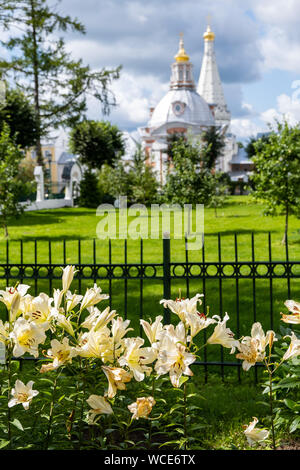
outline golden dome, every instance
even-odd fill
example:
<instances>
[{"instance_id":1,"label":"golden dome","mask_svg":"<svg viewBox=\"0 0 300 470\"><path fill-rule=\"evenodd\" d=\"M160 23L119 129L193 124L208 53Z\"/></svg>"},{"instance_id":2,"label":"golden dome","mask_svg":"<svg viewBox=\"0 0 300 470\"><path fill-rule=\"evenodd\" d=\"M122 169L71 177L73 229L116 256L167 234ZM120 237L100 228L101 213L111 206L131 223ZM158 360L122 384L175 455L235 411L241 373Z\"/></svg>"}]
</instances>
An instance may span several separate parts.
<instances>
[{"instance_id":1,"label":"golden dome","mask_svg":"<svg viewBox=\"0 0 300 470\"><path fill-rule=\"evenodd\" d=\"M183 34L181 33L180 35L179 48L178 52L175 57L175 60L178 62L185 62L189 61L189 57L186 52L184 48Z\"/></svg>"},{"instance_id":2,"label":"golden dome","mask_svg":"<svg viewBox=\"0 0 300 470\"><path fill-rule=\"evenodd\" d=\"M215 35L211 30L210 26L208 24L207 29L203 36L204 38L204 40L209 41L213 41L215 39Z\"/></svg>"}]
</instances>

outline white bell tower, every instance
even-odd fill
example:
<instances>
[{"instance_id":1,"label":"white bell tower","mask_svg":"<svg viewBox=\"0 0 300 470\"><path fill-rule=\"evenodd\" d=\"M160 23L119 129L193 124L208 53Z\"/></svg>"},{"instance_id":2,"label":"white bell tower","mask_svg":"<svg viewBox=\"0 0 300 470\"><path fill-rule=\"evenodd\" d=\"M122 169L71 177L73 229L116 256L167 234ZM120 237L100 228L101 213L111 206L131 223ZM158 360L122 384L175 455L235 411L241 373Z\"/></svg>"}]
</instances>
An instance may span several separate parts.
<instances>
[{"instance_id":1,"label":"white bell tower","mask_svg":"<svg viewBox=\"0 0 300 470\"><path fill-rule=\"evenodd\" d=\"M218 70L214 47L215 34L211 30L210 25L208 25L206 31L203 36L204 38L204 54L198 84L197 91L206 101L210 105L214 105L214 116L217 125L228 128L230 123L231 117L229 110L228 110L224 95L223 89Z\"/></svg>"}]
</instances>

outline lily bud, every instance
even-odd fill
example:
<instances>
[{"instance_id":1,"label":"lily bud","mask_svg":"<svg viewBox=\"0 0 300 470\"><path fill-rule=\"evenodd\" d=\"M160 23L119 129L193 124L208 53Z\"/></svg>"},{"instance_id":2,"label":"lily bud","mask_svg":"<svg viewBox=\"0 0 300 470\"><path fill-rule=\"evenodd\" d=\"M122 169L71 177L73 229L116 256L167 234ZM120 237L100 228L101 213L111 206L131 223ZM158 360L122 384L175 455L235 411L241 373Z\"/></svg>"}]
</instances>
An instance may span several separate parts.
<instances>
[{"instance_id":1,"label":"lily bud","mask_svg":"<svg viewBox=\"0 0 300 470\"><path fill-rule=\"evenodd\" d=\"M273 331L270 332L269 341L269 350L271 351L273 344L275 335Z\"/></svg>"},{"instance_id":2,"label":"lily bud","mask_svg":"<svg viewBox=\"0 0 300 470\"><path fill-rule=\"evenodd\" d=\"M63 270L62 282L63 286L63 291L66 292L67 292L73 280L74 275L76 271L74 266L68 265L70 266L66 266Z\"/></svg>"},{"instance_id":3,"label":"lily bud","mask_svg":"<svg viewBox=\"0 0 300 470\"><path fill-rule=\"evenodd\" d=\"M11 321L15 321L17 314L19 310L21 297L19 292L16 289L15 293L14 293L11 301L10 316Z\"/></svg>"}]
</instances>

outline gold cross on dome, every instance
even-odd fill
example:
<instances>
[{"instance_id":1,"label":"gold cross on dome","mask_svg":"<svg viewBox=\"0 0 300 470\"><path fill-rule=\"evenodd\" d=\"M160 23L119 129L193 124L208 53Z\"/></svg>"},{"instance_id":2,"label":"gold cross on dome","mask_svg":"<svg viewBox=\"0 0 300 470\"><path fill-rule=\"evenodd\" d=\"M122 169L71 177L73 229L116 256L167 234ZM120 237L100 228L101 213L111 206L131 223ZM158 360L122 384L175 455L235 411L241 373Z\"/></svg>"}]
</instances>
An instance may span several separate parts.
<instances>
[{"instance_id":1,"label":"gold cross on dome","mask_svg":"<svg viewBox=\"0 0 300 470\"><path fill-rule=\"evenodd\" d=\"M207 18L207 25L210 26L211 26L211 24L212 16L209 14L208 13L206 20Z\"/></svg>"}]
</instances>

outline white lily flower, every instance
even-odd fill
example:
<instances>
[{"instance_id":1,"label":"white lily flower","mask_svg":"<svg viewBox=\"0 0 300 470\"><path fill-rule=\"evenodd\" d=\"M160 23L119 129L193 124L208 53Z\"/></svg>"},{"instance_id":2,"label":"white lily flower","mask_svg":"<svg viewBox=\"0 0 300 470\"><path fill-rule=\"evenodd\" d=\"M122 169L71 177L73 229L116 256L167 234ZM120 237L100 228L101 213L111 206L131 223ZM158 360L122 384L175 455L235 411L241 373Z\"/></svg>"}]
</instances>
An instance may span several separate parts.
<instances>
[{"instance_id":1,"label":"white lily flower","mask_svg":"<svg viewBox=\"0 0 300 470\"><path fill-rule=\"evenodd\" d=\"M195 294L197 295L190 299L178 299L174 300L176 301L163 299L159 302L166 308L167 307L174 313L178 315L181 321L185 322L186 320L186 313L190 313L195 314L197 313L197 306L198 302L201 306L202 301L199 299L204 296L202 295L204 294Z\"/></svg>"},{"instance_id":2,"label":"white lily flower","mask_svg":"<svg viewBox=\"0 0 300 470\"><path fill-rule=\"evenodd\" d=\"M155 343L161 339L163 332L163 323L162 325L163 316L157 316L154 322L150 323L144 320L140 320L140 324L141 324L146 335L151 345Z\"/></svg>"},{"instance_id":3,"label":"white lily flower","mask_svg":"<svg viewBox=\"0 0 300 470\"><path fill-rule=\"evenodd\" d=\"M197 314L191 313L186 313L185 317L186 319L186 323L190 328L190 334L192 338L196 336L200 331L206 328L211 324L216 323L216 319L205 316L205 314L195 313Z\"/></svg>"},{"instance_id":4,"label":"white lily flower","mask_svg":"<svg viewBox=\"0 0 300 470\"><path fill-rule=\"evenodd\" d=\"M51 317L54 321L57 326L63 329L69 333L72 337L75 337L75 333L70 319L65 316L66 315L59 313L58 309L52 308L51 313Z\"/></svg>"},{"instance_id":5,"label":"white lily flower","mask_svg":"<svg viewBox=\"0 0 300 470\"><path fill-rule=\"evenodd\" d=\"M102 312L96 307L92 307L88 310L91 312L89 316L85 319L85 321L81 323L81 326L88 329L92 329L95 331L102 328L108 324L113 318L116 314L115 310L110 311L110 307L108 307Z\"/></svg>"},{"instance_id":6,"label":"white lily flower","mask_svg":"<svg viewBox=\"0 0 300 470\"><path fill-rule=\"evenodd\" d=\"M128 328L129 324L130 324L130 320L125 320L124 321L122 317L116 317L118 318L113 318L111 327L111 331L113 339L116 345L119 346L123 338L127 333L129 331L133 331L133 328Z\"/></svg>"},{"instance_id":7,"label":"white lily flower","mask_svg":"<svg viewBox=\"0 0 300 470\"><path fill-rule=\"evenodd\" d=\"M176 332L173 325L169 325L169 327L159 344L158 354L158 358L155 366L155 370L159 376L169 373L170 379L173 386L177 388L180 386L180 377L183 375L191 376L194 374L189 367L197 358L186 350L186 346L180 341L184 338L180 330Z\"/></svg>"},{"instance_id":8,"label":"white lily flower","mask_svg":"<svg viewBox=\"0 0 300 470\"><path fill-rule=\"evenodd\" d=\"M136 402L135 402L130 405L128 405L128 409L133 413L132 419L147 418L151 412L153 407L156 403L155 399L151 396L147 397L145 397L137 398Z\"/></svg>"},{"instance_id":9,"label":"white lily flower","mask_svg":"<svg viewBox=\"0 0 300 470\"><path fill-rule=\"evenodd\" d=\"M4 322L1 319L0 321L0 342L6 345L9 341L9 322L2 323Z\"/></svg>"},{"instance_id":10,"label":"white lily flower","mask_svg":"<svg viewBox=\"0 0 300 470\"><path fill-rule=\"evenodd\" d=\"M250 337L245 337L238 345L237 347L240 353L236 354L236 358L243 360L242 367L245 371L249 370L251 366L254 366L258 362L263 361L265 357L265 353L260 352L259 347L259 341Z\"/></svg>"},{"instance_id":11,"label":"white lily flower","mask_svg":"<svg viewBox=\"0 0 300 470\"><path fill-rule=\"evenodd\" d=\"M65 337L61 342L55 339L51 341L51 348L47 352L48 357L53 358L53 362L49 364L45 364L42 366L40 371L41 373L56 369L62 365L72 362L72 358L78 354L75 348L69 345L69 339Z\"/></svg>"},{"instance_id":12,"label":"white lily flower","mask_svg":"<svg viewBox=\"0 0 300 470\"><path fill-rule=\"evenodd\" d=\"M259 351L264 352L267 346L271 344L272 345L274 341L278 341L273 330L268 330L265 335L264 332L260 323L258 322L257 322L252 325L251 333L251 337L258 340L259 344Z\"/></svg>"},{"instance_id":13,"label":"white lily flower","mask_svg":"<svg viewBox=\"0 0 300 470\"><path fill-rule=\"evenodd\" d=\"M284 304L292 314L290 315L285 314L281 313L282 317L281 320L285 322L285 323L296 324L300 324L300 303L297 302L292 300L288 300L284 302Z\"/></svg>"},{"instance_id":14,"label":"white lily flower","mask_svg":"<svg viewBox=\"0 0 300 470\"><path fill-rule=\"evenodd\" d=\"M213 333L207 341L208 344L219 344L227 348L231 349L230 353L234 353L236 348L239 344L238 340L234 340L234 333L230 329L226 327L226 323L229 319L227 312L222 321L216 314L213 318L219 319L218 323L215 328Z\"/></svg>"},{"instance_id":15,"label":"white lily flower","mask_svg":"<svg viewBox=\"0 0 300 470\"><path fill-rule=\"evenodd\" d=\"M16 321L15 320L22 312L20 308L21 304L21 300L26 294L30 286L24 284L20 284L16 287L7 287L5 291L0 289L0 301L6 305L7 309L10 313L10 322Z\"/></svg>"},{"instance_id":16,"label":"white lily flower","mask_svg":"<svg viewBox=\"0 0 300 470\"><path fill-rule=\"evenodd\" d=\"M167 336L176 344L179 342L184 344L185 347L188 339L186 335L186 328L184 323L183 322L179 322L175 328L172 324L163 326L163 329L160 342L164 340L165 336Z\"/></svg>"},{"instance_id":17,"label":"white lily flower","mask_svg":"<svg viewBox=\"0 0 300 470\"><path fill-rule=\"evenodd\" d=\"M62 281L63 287L63 291L65 294L68 290L73 280L75 272L77 272L77 269L76 271L75 266L69 265L64 268L62 268L63 270Z\"/></svg>"},{"instance_id":18,"label":"white lily flower","mask_svg":"<svg viewBox=\"0 0 300 470\"><path fill-rule=\"evenodd\" d=\"M98 287L96 283L95 283L93 288L87 289L86 293L85 294L81 303L80 311L89 307L91 307L97 304L103 300L105 300L109 298L109 296L105 294L101 294L102 290L100 287Z\"/></svg>"},{"instance_id":19,"label":"white lily flower","mask_svg":"<svg viewBox=\"0 0 300 470\"><path fill-rule=\"evenodd\" d=\"M37 324L48 322L50 320L52 307L51 305L54 298L50 298L46 293L40 293L39 296L28 299L26 307L26 311L23 315L27 320L33 321Z\"/></svg>"},{"instance_id":20,"label":"white lily flower","mask_svg":"<svg viewBox=\"0 0 300 470\"><path fill-rule=\"evenodd\" d=\"M102 366L102 368L108 380L109 385L107 394L108 398L113 398L116 394L118 389L119 390L124 390L127 388L126 387L125 383L130 382L132 378L132 375L124 370L124 369L116 367L112 367Z\"/></svg>"},{"instance_id":21,"label":"white lily flower","mask_svg":"<svg viewBox=\"0 0 300 470\"><path fill-rule=\"evenodd\" d=\"M15 357L19 357L23 355L26 351L35 357L38 357L38 348L39 344L43 344L46 339L45 331L49 328L49 323L40 324L38 325L34 322L30 322L23 318L24 317L19 317L15 322L13 330L10 334L10 336L14 343L13 353Z\"/></svg>"},{"instance_id":22,"label":"white lily flower","mask_svg":"<svg viewBox=\"0 0 300 470\"><path fill-rule=\"evenodd\" d=\"M270 330L265 335L261 325L258 321L252 325L251 333L251 337L249 336L244 337L238 344L237 347L240 353L236 354L236 358L244 360L242 366L245 371L247 371L258 362L264 361L265 355L265 350L267 345L272 346L274 341L277 341L274 331Z\"/></svg>"},{"instance_id":23,"label":"white lily flower","mask_svg":"<svg viewBox=\"0 0 300 470\"><path fill-rule=\"evenodd\" d=\"M60 309L61 303L63 298L64 292L63 290L55 289L54 288L53 292L54 308L59 311Z\"/></svg>"},{"instance_id":24,"label":"white lily flower","mask_svg":"<svg viewBox=\"0 0 300 470\"><path fill-rule=\"evenodd\" d=\"M81 357L85 357L89 358L91 357L100 358L105 363L112 363L118 353L115 349L113 340L110 336L110 330L106 327L101 328L96 331L93 329L81 335L79 345L76 350Z\"/></svg>"},{"instance_id":25,"label":"white lily flower","mask_svg":"<svg viewBox=\"0 0 300 470\"><path fill-rule=\"evenodd\" d=\"M15 386L11 391L11 395L14 397L8 402L8 407L10 408L18 404L22 404L25 410L27 410L33 398L38 395L39 392L37 390L33 390L32 387L34 383L33 381L29 381L26 386L22 381L16 379Z\"/></svg>"},{"instance_id":26,"label":"white lily flower","mask_svg":"<svg viewBox=\"0 0 300 470\"><path fill-rule=\"evenodd\" d=\"M88 424L91 425L95 424L102 414L108 414L108 415L113 413L111 406L108 401L104 397L96 395L90 395L90 397L86 400L87 402L91 408L90 412L89 410ZM98 418L96 418L98 414L99 415Z\"/></svg>"},{"instance_id":27,"label":"white lily flower","mask_svg":"<svg viewBox=\"0 0 300 470\"><path fill-rule=\"evenodd\" d=\"M136 381L140 381L144 380L145 374L148 375L151 373L152 369L151 367L147 367L146 364L152 363L156 358L156 354L152 348L146 347L142 348L144 341L141 337L137 337L135 338L127 338L124 340L125 348L125 352L123 356L119 358L119 364L122 366L127 366L133 374Z\"/></svg>"},{"instance_id":28,"label":"white lily flower","mask_svg":"<svg viewBox=\"0 0 300 470\"><path fill-rule=\"evenodd\" d=\"M256 444L257 443L261 443L266 439L267 439L269 435L269 431L265 429L258 429L255 427L259 420L255 417L253 417L253 421L247 426L245 424L244 429L245 427L244 433L247 439L249 445L252 446Z\"/></svg>"},{"instance_id":29,"label":"white lily flower","mask_svg":"<svg viewBox=\"0 0 300 470\"><path fill-rule=\"evenodd\" d=\"M284 355L282 359L283 361L300 355L300 338L299 340L293 331L291 337L290 335L286 336L289 337L291 340L290 344Z\"/></svg>"},{"instance_id":30,"label":"white lily flower","mask_svg":"<svg viewBox=\"0 0 300 470\"><path fill-rule=\"evenodd\" d=\"M73 310L81 301L83 297L82 295L73 294L69 291L67 291L66 294L66 311L69 312Z\"/></svg>"}]
</instances>

